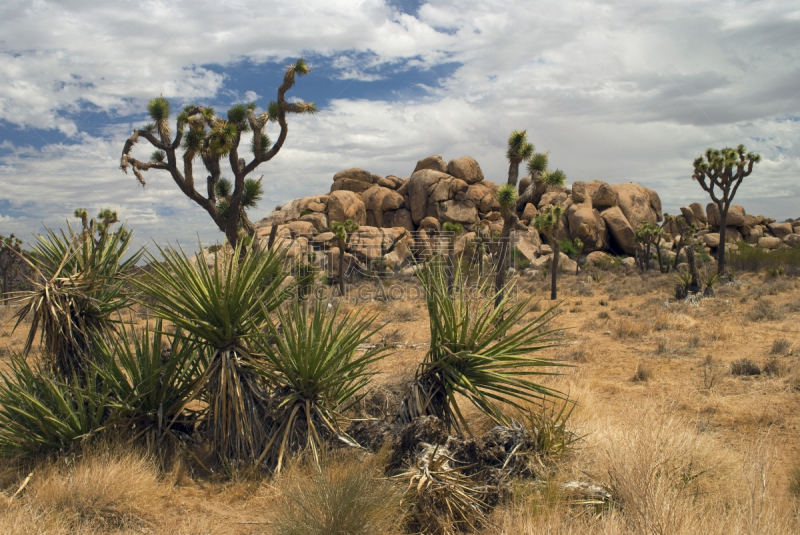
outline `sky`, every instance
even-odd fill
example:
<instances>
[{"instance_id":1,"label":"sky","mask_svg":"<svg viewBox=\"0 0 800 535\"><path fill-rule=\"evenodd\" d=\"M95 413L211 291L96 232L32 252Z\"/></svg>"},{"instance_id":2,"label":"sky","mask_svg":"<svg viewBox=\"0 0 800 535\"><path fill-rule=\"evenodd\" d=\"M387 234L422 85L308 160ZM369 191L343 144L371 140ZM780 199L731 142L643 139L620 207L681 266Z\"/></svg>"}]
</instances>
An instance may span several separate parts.
<instances>
[{"instance_id":1,"label":"sky","mask_svg":"<svg viewBox=\"0 0 800 535\"><path fill-rule=\"evenodd\" d=\"M710 147L745 145L763 158L735 196L748 212L782 219L800 216L800 3L786 1L610 0L605 1L391 0L300 0L293 2L205 0L146 1L142 0L5 0L0 7L0 234L14 233L27 241L46 227L65 227L75 208L114 209L134 232L137 245L171 242L190 248L224 239L205 211L183 196L165 171L150 171L145 188L118 167L126 137L148 122L147 100L162 94L176 111L189 103L212 106L221 114L233 104L253 101L263 109L275 96L287 64L303 56L313 69L287 96L318 104L318 115L289 117L289 138L280 153L251 176L262 176L266 196L249 214L254 221L293 198L328 192L335 172L352 167L408 178L417 160L436 153L448 160L468 154L478 160L487 179L502 182L506 176L505 143L512 129L525 129L538 151L550 151L550 165L564 170L569 181L637 182L659 191L666 212L708 197L691 178L693 159ZM141 142L134 154L147 160L148 146Z\"/></svg>"}]
</instances>

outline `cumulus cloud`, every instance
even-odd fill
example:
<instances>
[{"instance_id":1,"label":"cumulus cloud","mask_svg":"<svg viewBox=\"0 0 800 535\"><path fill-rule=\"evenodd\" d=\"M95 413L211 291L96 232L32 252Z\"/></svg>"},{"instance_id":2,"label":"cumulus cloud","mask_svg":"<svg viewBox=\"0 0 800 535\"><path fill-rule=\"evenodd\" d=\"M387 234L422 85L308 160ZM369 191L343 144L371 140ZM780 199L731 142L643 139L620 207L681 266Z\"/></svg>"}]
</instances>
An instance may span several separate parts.
<instances>
[{"instance_id":1,"label":"cumulus cloud","mask_svg":"<svg viewBox=\"0 0 800 535\"><path fill-rule=\"evenodd\" d=\"M142 120L145 101L157 93L184 102L199 100L261 101L262 95L234 80L240 62L285 62L305 54L324 64L330 79L362 84L396 84L395 99L369 97L368 89L355 96L350 85L330 95L317 117L292 117L289 139L279 156L256 171L264 176L266 197L254 218L295 197L327 190L334 171L357 165L382 174L409 175L417 159L436 152L448 159L468 154L478 158L487 176L500 181L505 170L503 143L511 130L525 127L539 150L551 150L551 163L565 170L570 180L637 181L659 190L668 210L705 197L691 182L691 160L706 148L744 143L765 157L736 198L750 210L780 217L799 217L800 131L800 11L780 1L726 4L617 0L602 2L502 2L495 0L430 0L409 14L392 2L323 0L286 4L137 0L121 4L93 0L60 2L6 2L0 9L0 123L7 126L0 148L1 198L17 211L36 214L15 219L38 229L40 221L57 226L77 206L116 207L143 238L213 241L221 237L203 211L182 196L166 174L150 173L144 190L118 169L119 152L129 131ZM104 126L89 131L85 113L106 113ZM421 82L408 73L426 69L440 78ZM42 143L16 141L15 132L26 132ZM65 142L54 142L44 131L57 132ZM312 80L299 80L297 95Z\"/></svg>"}]
</instances>

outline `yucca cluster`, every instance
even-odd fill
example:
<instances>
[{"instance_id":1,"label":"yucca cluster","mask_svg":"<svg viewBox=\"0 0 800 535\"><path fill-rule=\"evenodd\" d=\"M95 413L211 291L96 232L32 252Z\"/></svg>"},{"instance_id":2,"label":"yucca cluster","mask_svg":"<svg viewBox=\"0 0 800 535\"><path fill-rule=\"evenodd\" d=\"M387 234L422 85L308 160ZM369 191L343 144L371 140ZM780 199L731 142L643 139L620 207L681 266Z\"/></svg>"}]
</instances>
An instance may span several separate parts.
<instances>
[{"instance_id":1,"label":"yucca cluster","mask_svg":"<svg viewBox=\"0 0 800 535\"><path fill-rule=\"evenodd\" d=\"M10 371L0 374L0 455L27 456L70 450L102 436L143 443L162 456L180 454L205 467L210 462L236 468L259 466L279 471L293 452L310 451L315 459L330 441L356 444L347 434L348 411L367 391L374 363L388 354L386 348L364 345L380 329L374 316L344 311L325 302L297 299L297 293L287 290L285 249L219 248L208 258L171 247L159 248L156 254L128 251L132 234L123 227L113 230L113 214L105 212L101 222L40 236L29 255L34 272L34 289L23 295L16 328L28 327L27 355L39 338L42 353L30 364L23 354L14 358ZM501 408L535 401L553 393L527 378L545 373L554 362L527 356L551 344L544 326L552 315L538 313L532 321L522 319L535 308L529 299L513 303L506 297L494 308L494 296L476 301L458 270L451 285L441 264L432 262L417 269L427 297L432 346L408 391L395 424L434 414L455 430L469 429L454 396L458 393L498 423L509 423ZM149 310L143 327L125 314L134 305ZM147 269L134 266L145 255ZM76 213L85 223L86 213Z\"/></svg>"}]
</instances>

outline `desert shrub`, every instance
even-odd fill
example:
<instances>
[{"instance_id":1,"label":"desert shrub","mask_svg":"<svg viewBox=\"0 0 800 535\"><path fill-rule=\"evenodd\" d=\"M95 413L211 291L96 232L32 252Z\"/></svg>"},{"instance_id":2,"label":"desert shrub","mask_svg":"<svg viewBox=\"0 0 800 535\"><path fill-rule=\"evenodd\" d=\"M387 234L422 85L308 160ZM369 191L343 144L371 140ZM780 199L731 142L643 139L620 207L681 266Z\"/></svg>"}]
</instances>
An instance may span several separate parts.
<instances>
[{"instance_id":1,"label":"desert shrub","mask_svg":"<svg viewBox=\"0 0 800 535\"><path fill-rule=\"evenodd\" d=\"M609 312L605 311L600 311L598 314L598 318L601 319L610 319L611 316L610 316Z\"/></svg>"},{"instance_id":2,"label":"desert shrub","mask_svg":"<svg viewBox=\"0 0 800 535\"><path fill-rule=\"evenodd\" d=\"M800 498L800 464L796 464L789 472L789 489L792 495L796 498Z\"/></svg>"},{"instance_id":3,"label":"desert shrub","mask_svg":"<svg viewBox=\"0 0 800 535\"><path fill-rule=\"evenodd\" d=\"M722 370L720 366L718 366L711 355L707 355L704 360L702 367L702 372L703 388L706 390L711 390L718 382L721 377Z\"/></svg>"},{"instance_id":4,"label":"desert shrub","mask_svg":"<svg viewBox=\"0 0 800 535\"><path fill-rule=\"evenodd\" d=\"M580 283L577 287L577 295L584 297L589 297L594 296L594 290L591 284L587 283Z\"/></svg>"},{"instance_id":5,"label":"desert shrub","mask_svg":"<svg viewBox=\"0 0 800 535\"><path fill-rule=\"evenodd\" d=\"M400 494L392 483L382 478L373 461L362 462L334 459L330 453L323 461L321 471L314 466L290 469L281 480L280 487L283 491L274 508L272 533L276 535L370 535L380 533L397 533L400 522Z\"/></svg>"},{"instance_id":6,"label":"desert shrub","mask_svg":"<svg viewBox=\"0 0 800 535\"><path fill-rule=\"evenodd\" d=\"M139 527L147 520L147 504L158 492L158 470L149 458L134 452L117 451L112 449L93 449L90 454L85 454L74 463L59 463L45 469L32 480L29 499L30 505L43 513L56 514L74 528L87 525L102 532L109 532L114 529Z\"/></svg>"},{"instance_id":7,"label":"desert shrub","mask_svg":"<svg viewBox=\"0 0 800 535\"><path fill-rule=\"evenodd\" d=\"M736 250L726 249L726 265L738 271L748 271L753 272L764 271L768 269L777 271L781 268L790 273L794 273L793 269L800 264L800 247L784 248L773 250L768 252L760 247L741 242L739 242Z\"/></svg>"},{"instance_id":8,"label":"desert shrub","mask_svg":"<svg viewBox=\"0 0 800 535\"><path fill-rule=\"evenodd\" d=\"M107 391L98 391L102 387L96 373L89 372L84 375L83 385L62 382L45 369L33 368L22 358L13 358L8 372L0 372L0 456L29 456L67 449L92 438L102 427L112 424L119 414L116 403L108 397Z\"/></svg>"},{"instance_id":9,"label":"desert shrub","mask_svg":"<svg viewBox=\"0 0 800 535\"><path fill-rule=\"evenodd\" d=\"M647 334L648 329L645 323L643 322L631 319L624 318L619 320L613 332L614 337L619 339L640 338L646 334Z\"/></svg>"},{"instance_id":10,"label":"desert shrub","mask_svg":"<svg viewBox=\"0 0 800 535\"><path fill-rule=\"evenodd\" d=\"M762 297L766 295L776 295L794 290L795 286L794 282L786 278L769 278L754 288L751 294L756 297Z\"/></svg>"},{"instance_id":11,"label":"desert shrub","mask_svg":"<svg viewBox=\"0 0 800 535\"><path fill-rule=\"evenodd\" d=\"M779 306L767 300L758 300L752 308L747 312L747 318L753 321L775 321L783 319L785 316L784 310Z\"/></svg>"},{"instance_id":12,"label":"desert shrub","mask_svg":"<svg viewBox=\"0 0 800 535\"><path fill-rule=\"evenodd\" d=\"M639 359L634 374L631 380L634 382L647 382L652 378L653 374L652 368L645 362Z\"/></svg>"},{"instance_id":13,"label":"desert shrub","mask_svg":"<svg viewBox=\"0 0 800 535\"><path fill-rule=\"evenodd\" d=\"M397 321L404 322L409 322L414 321L417 317L417 312L413 307L409 306L401 306L396 309L395 313L395 317Z\"/></svg>"},{"instance_id":14,"label":"desert shrub","mask_svg":"<svg viewBox=\"0 0 800 535\"><path fill-rule=\"evenodd\" d=\"M753 376L762 374L761 368L757 364L746 358L741 358L732 362L730 366L730 373L735 376Z\"/></svg>"},{"instance_id":15,"label":"desert shrub","mask_svg":"<svg viewBox=\"0 0 800 535\"><path fill-rule=\"evenodd\" d=\"M770 354L777 355L787 355L791 353L793 348L793 344L788 340L781 338L774 341L770 350Z\"/></svg>"},{"instance_id":16,"label":"desert shrub","mask_svg":"<svg viewBox=\"0 0 800 535\"><path fill-rule=\"evenodd\" d=\"M385 348L373 348L357 355L357 348L380 330L372 327L376 317L359 318L359 313L340 314L338 307L328 310L324 302L318 300L312 310L307 302L295 301L288 310L278 309L276 321L270 320L267 325L270 335L269 343L259 344L260 353L269 365L263 372L271 384L273 392L266 421L269 439L259 460L265 459L280 472L284 458L293 450L310 449L316 459L326 437L347 437L340 425L342 414L356 403L373 372L366 370L369 366L385 356Z\"/></svg>"},{"instance_id":17,"label":"desert shrub","mask_svg":"<svg viewBox=\"0 0 800 535\"><path fill-rule=\"evenodd\" d=\"M568 397L562 400L554 400L528 411L524 419L525 427L530 431L535 454L548 458L558 457L564 453L581 438L581 437L570 429L569 423L577 403Z\"/></svg>"},{"instance_id":18,"label":"desert shrub","mask_svg":"<svg viewBox=\"0 0 800 535\"><path fill-rule=\"evenodd\" d=\"M787 364L782 360L778 358L773 357L765 362L761 369L762 373L765 375L777 377L783 377L787 375L789 370Z\"/></svg>"},{"instance_id":19,"label":"desert shrub","mask_svg":"<svg viewBox=\"0 0 800 535\"><path fill-rule=\"evenodd\" d=\"M497 293L489 290L488 281L477 292L473 292L463 284L463 273L456 268L452 292L448 287L448 280L441 266L428 264L418 273L425 290L430 332L430 349L421 363L402 403L398 417L401 422L410 422L419 416L432 415L441 419L448 428L469 429L455 399L455 394L459 394L497 423L509 424L498 403L520 408L520 402L535 402L556 393L529 378L554 374L547 367L564 365L553 359L537 358L530 355L555 344L549 324L554 316L555 306L516 327L532 311L533 296L512 303L513 283L504 287Z\"/></svg>"}]
</instances>

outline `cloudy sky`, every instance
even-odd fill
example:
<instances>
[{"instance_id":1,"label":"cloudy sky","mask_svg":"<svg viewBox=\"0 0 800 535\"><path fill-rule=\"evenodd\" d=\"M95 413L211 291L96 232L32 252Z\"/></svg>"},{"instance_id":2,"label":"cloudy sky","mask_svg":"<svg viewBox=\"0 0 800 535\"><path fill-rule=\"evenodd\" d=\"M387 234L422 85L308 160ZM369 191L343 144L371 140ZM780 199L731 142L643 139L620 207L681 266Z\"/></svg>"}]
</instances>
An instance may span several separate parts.
<instances>
[{"instance_id":1,"label":"cloudy sky","mask_svg":"<svg viewBox=\"0 0 800 535\"><path fill-rule=\"evenodd\" d=\"M745 145L765 158L736 195L747 211L781 218L800 217L800 4L787 1L609 0L605 1L387 0L214 1L76 0L5 0L0 7L0 235L14 232L27 240L46 226L61 227L76 207L116 209L134 230L140 242L176 240L189 246L223 239L205 212L182 196L166 173L150 171L145 189L119 170L119 154L132 129L148 122L145 110L147 100L162 93L177 109L191 102L224 110L234 103L254 101L264 108L274 97L286 64L303 55L314 69L289 95L319 105L319 115L290 118L289 139L279 155L256 171L264 177L266 197L250 215L255 221L292 198L328 191L334 172L351 167L408 177L419 158L440 153L446 160L465 155L476 157L488 178L500 182L505 176L504 143L512 129L525 129L538 151L551 150L551 164L565 170L569 180L635 181L659 191L667 211L707 198L691 178L691 161L708 147Z\"/></svg>"}]
</instances>

